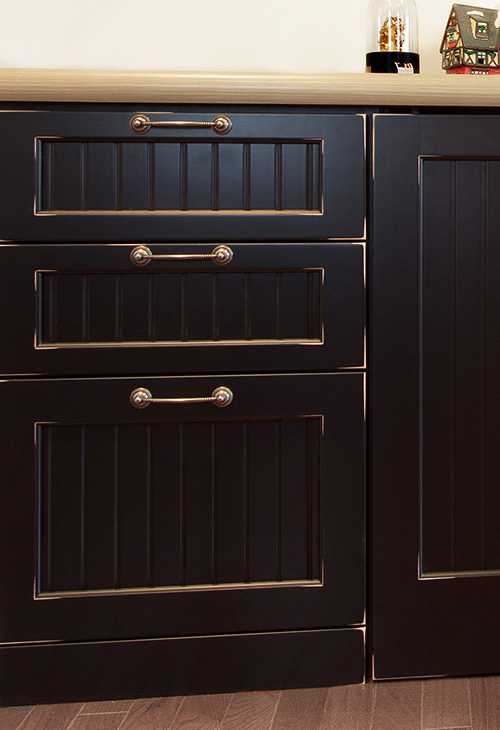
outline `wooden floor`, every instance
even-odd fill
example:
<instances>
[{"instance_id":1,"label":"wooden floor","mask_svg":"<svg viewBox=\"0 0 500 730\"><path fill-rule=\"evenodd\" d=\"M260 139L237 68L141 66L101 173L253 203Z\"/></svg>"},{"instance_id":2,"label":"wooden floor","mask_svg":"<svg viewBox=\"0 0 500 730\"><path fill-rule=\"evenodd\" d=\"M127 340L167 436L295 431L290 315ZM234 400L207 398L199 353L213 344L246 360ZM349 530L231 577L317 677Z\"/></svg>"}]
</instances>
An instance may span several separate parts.
<instances>
[{"instance_id":1,"label":"wooden floor","mask_svg":"<svg viewBox=\"0 0 500 730\"><path fill-rule=\"evenodd\" d=\"M473 678L415 680L375 683L358 686L241 694L163 698L77 704L0 708L0 730L334 730L500 730L500 677L477 677Z\"/></svg>"}]
</instances>

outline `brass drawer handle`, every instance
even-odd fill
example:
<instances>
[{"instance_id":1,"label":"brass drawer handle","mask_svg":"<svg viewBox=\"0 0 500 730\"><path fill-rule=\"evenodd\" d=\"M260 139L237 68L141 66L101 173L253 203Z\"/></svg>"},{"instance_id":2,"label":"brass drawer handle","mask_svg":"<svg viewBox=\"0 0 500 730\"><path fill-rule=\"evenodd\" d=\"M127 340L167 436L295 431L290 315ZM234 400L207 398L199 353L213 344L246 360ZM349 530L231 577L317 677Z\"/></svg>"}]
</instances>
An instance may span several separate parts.
<instances>
[{"instance_id":1,"label":"brass drawer handle","mask_svg":"<svg viewBox=\"0 0 500 730\"><path fill-rule=\"evenodd\" d=\"M136 114L130 121L130 126L133 131L138 134L146 134L152 127L165 128L211 128L217 135L225 135L232 129L232 121L227 117L223 115L219 115L210 121L184 121L180 120L152 121L146 114Z\"/></svg>"},{"instance_id":2,"label":"brass drawer handle","mask_svg":"<svg viewBox=\"0 0 500 730\"><path fill-rule=\"evenodd\" d=\"M229 388L222 386L215 389L210 397L175 398L154 398L149 390L145 388L138 388L133 391L130 396L130 401L133 406L140 409L147 407L150 403L163 404L211 403L220 408L226 407L233 401L233 393Z\"/></svg>"},{"instance_id":3,"label":"brass drawer handle","mask_svg":"<svg viewBox=\"0 0 500 730\"><path fill-rule=\"evenodd\" d=\"M138 266L145 266L152 260L211 260L215 263L221 266L228 264L233 259L233 252L229 247L221 245L214 248L210 254L153 254L149 248L141 245L134 248L130 255L131 261Z\"/></svg>"}]
</instances>

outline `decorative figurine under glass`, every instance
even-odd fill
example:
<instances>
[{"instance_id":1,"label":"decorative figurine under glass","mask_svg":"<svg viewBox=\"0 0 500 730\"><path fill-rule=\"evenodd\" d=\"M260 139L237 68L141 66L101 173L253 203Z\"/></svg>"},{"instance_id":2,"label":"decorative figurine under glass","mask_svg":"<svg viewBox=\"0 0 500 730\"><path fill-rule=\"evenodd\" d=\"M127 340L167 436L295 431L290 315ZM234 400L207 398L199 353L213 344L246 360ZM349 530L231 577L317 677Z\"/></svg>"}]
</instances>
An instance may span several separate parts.
<instances>
[{"instance_id":1,"label":"decorative figurine under glass","mask_svg":"<svg viewBox=\"0 0 500 730\"><path fill-rule=\"evenodd\" d=\"M366 71L373 73L401 73L410 74L419 73L420 67L420 59L418 49L418 31L417 8L414 0L370 0L368 8L368 51L366 55Z\"/></svg>"},{"instance_id":2,"label":"decorative figurine under glass","mask_svg":"<svg viewBox=\"0 0 500 730\"><path fill-rule=\"evenodd\" d=\"M500 73L500 22L498 6L494 9L458 4L454 4L448 19L440 49L442 56L442 67L449 74L494 75Z\"/></svg>"}]
</instances>

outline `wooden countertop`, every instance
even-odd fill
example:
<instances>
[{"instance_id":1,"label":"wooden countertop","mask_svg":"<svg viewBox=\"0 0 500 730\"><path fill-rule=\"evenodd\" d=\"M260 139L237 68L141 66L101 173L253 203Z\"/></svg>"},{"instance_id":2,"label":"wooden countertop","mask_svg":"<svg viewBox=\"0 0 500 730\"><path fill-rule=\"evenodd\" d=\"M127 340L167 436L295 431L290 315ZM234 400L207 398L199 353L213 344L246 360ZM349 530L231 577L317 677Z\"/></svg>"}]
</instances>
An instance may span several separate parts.
<instances>
[{"instance_id":1,"label":"wooden countertop","mask_svg":"<svg viewBox=\"0 0 500 730\"><path fill-rule=\"evenodd\" d=\"M0 68L0 102L118 102L149 103L284 104L304 104L451 106L500 107L500 76L476 76L440 75L344 74L244 73L142 71L22 69Z\"/></svg>"}]
</instances>

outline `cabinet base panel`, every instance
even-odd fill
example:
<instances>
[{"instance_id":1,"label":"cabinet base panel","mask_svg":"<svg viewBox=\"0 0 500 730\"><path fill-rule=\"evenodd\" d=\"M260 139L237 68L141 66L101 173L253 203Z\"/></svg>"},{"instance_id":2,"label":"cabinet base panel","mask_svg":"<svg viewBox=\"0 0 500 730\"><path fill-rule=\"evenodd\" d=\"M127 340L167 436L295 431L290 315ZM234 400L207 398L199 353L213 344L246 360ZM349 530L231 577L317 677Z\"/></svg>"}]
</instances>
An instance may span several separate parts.
<instances>
[{"instance_id":1,"label":"cabinet base panel","mask_svg":"<svg viewBox=\"0 0 500 730\"><path fill-rule=\"evenodd\" d=\"M364 631L360 628L239 635L86 643L14 646L0 647L0 706L107 700L175 695L202 694L327 686L362 683L364 679Z\"/></svg>"}]
</instances>

